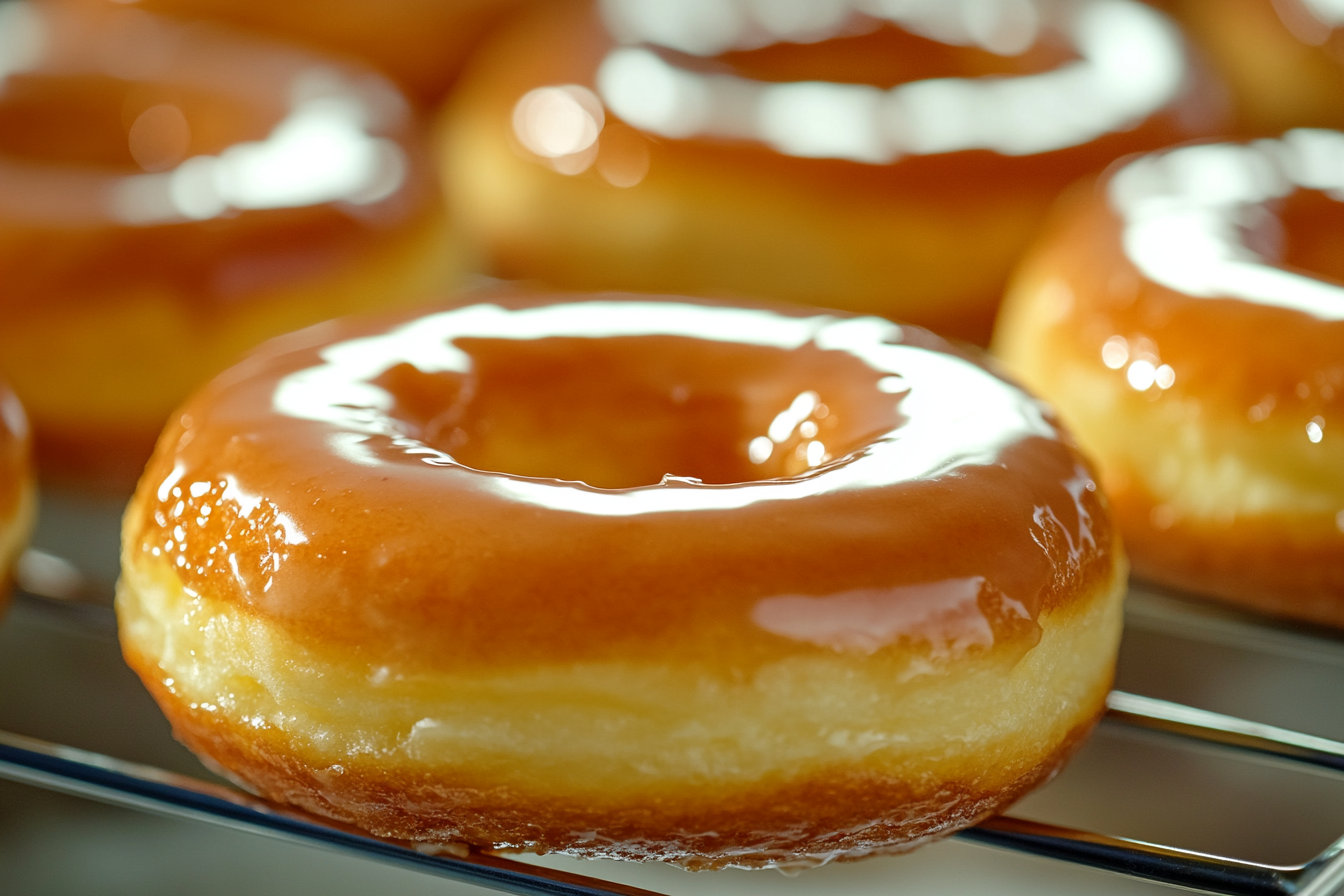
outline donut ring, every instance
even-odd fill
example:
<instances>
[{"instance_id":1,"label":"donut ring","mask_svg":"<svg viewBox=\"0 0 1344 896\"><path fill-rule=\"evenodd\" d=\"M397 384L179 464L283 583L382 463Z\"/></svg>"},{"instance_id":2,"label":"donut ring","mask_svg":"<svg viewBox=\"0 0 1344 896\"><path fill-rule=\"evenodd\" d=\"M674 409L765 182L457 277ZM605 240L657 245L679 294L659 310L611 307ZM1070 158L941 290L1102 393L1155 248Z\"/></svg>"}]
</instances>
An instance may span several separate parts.
<instances>
[{"instance_id":1,"label":"donut ring","mask_svg":"<svg viewBox=\"0 0 1344 896\"><path fill-rule=\"evenodd\" d=\"M614 0L600 4L546 4L485 45L443 116L443 172L451 199L495 274L562 286L755 295L876 313L985 342L1007 277L1058 192L1119 156L1206 133L1187 107L1200 101L1179 34L1160 12L1130 0L1065 3L995 1L988 4L843 2L814 5L813 16L792 21L769 3Z\"/></svg>"},{"instance_id":2,"label":"donut ring","mask_svg":"<svg viewBox=\"0 0 1344 896\"><path fill-rule=\"evenodd\" d=\"M1298 129L1277 140L1186 147L1140 158L1119 169L1092 195L1079 198L1024 264L1004 309L995 347L1029 383L1054 401L1086 447L1098 458L1138 575L1272 613L1344 626L1344 443L1336 431L1344 421L1344 274L1332 243L1344 230L1344 133Z\"/></svg>"},{"instance_id":3,"label":"donut ring","mask_svg":"<svg viewBox=\"0 0 1344 896\"><path fill-rule=\"evenodd\" d=\"M1117 648L1125 566L1087 467L1036 401L928 334L873 318L612 297L498 298L384 322L330 324L271 344L192 400L165 434L127 515L118 609L124 653L166 712L183 742L259 793L399 839L622 858L653 858L693 867L792 865L904 850L984 818L1054 773L1101 712Z\"/></svg>"},{"instance_id":4,"label":"donut ring","mask_svg":"<svg viewBox=\"0 0 1344 896\"><path fill-rule=\"evenodd\" d=\"M36 502L30 466L31 445L27 420L20 404L4 382L0 380L0 610L7 602L10 583L16 563L24 548L35 516Z\"/></svg>"},{"instance_id":5,"label":"donut ring","mask_svg":"<svg viewBox=\"0 0 1344 896\"><path fill-rule=\"evenodd\" d=\"M0 298L0 368L30 413L44 470L84 480L104 478L130 489L169 413L194 388L264 339L341 314L396 303L440 289L453 267L443 210L420 152L416 122L393 87L365 70L213 28L172 23L130 8L101 13L18 2L0 8L0 39L28 49L5 64L0 107L0 273L6 285Z\"/></svg>"}]
</instances>

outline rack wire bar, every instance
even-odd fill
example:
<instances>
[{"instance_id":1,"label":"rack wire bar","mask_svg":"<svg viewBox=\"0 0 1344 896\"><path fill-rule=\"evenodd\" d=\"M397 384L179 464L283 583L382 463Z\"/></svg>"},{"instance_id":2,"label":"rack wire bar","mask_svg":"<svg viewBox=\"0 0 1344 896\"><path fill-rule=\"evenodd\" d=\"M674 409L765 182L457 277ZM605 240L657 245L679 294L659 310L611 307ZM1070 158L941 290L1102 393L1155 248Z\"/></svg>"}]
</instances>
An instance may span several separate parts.
<instances>
[{"instance_id":1,"label":"rack wire bar","mask_svg":"<svg viewBox=\"0 0 1344 896\"><path fill-rule=\"evenodd\" d=\"M266 802L235 789L97 754L0 731L0 777L127 807L209 822L302 843L354 853L444 877L526 896L658 896L650 891L526 864L474 850L464 855L426 854L407 844L378 839L332 822ZM1233 896L1328 896L1344 886L1344 838L1304 865L1286 866L1266 865L1010 817L1000 816L955 835L967 841L1057 859L1195 891ZM1344 744L1139 695L1113 691L1108 700L1109 720L1229 748L1280 758L1338 772L1344 771Z\"/></svg>"},{"instance_id":2,"label":"rack wire bar","mask_svg":"<svg viewBox=\"0 0 1344 896\"><path fill-rule=\"evenodd\" d=\"M410 845L379 839L296 810L275 805L232 788L93 753L0 731L0 777L44 788L135 809L206 822L312 846L320 846L351 853L443 877L524 896L660 896L651 891L523 863L473 850L462 855L422 853Z\"/></svg>"}]
</instances>

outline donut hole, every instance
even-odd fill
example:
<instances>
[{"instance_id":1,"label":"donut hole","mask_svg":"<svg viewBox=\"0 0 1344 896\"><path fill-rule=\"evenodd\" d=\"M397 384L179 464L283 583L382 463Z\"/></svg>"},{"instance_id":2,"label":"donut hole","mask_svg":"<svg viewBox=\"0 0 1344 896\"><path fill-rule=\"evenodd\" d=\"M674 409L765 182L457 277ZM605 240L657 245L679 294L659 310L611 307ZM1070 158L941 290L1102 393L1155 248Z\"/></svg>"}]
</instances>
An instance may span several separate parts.
<instances>
[{"instance_id":1,"label":"donut hole","mask_svg":"<svg viewBox=\"0 0 1344 896\"><path fill-rule=\"evenodd\" d=\"M668 475L717 484L751 482L798 475L842 458L900 425L899 398L878 385L884 376L849 354L807 346L791 351L671 337L565 338L530 340L458 339L454 345L471 355L470 374L427 373L409 364L397 365L376 381L395 398L392 414L424 442L472 468L521 476L576 481L600 488L615 489L657 485Z\"/></svg>"},{"instance_id":2,"label":"donut hole","mask_svg":"<svg viewBox=\"0 0 1344 896\"><path fill-rule=\"evenodd\" d=\"M166 170L192 155L215 154L236 143L264 138L279 117L246 108L237 101L199 91L134 83L112 77L91 75L69 76L15 74L6 79L4 92L0 99L0 155L21 161L71 164L136 172Z\"/></svg>"},{"instance_id":3,"label":"donut hole","mask_svg":"<svg viewBox=\"0 0 1344 896\"><path fill-rule=\"evenodd\" d=\"M1262 254L1291 268L1306 272L1317 277L1344 283L1344 253L1340 253L1340 242L1344 234L1344 203L1323 192L1314 190L1298 190L1286 197L1276 212L1279 246L1273 246Z\"/></svg>"}]
</instances>

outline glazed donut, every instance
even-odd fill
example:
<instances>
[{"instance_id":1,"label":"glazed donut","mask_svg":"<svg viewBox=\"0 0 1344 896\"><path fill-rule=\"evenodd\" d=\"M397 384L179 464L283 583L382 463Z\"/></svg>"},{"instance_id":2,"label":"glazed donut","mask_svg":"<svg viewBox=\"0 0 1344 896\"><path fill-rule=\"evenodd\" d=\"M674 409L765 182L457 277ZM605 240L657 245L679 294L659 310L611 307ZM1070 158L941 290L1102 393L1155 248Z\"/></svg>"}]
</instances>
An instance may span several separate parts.
<instances>
[{"instance_id":1,"label":"glazed donut","mask_svg":"<svg viewBox=\"0 0 1344 896\"><path fill-rule=\"evenodd\" d=\"M985 818L1055 772L1101 712L1116 653L1126 568L1090 470L1039 403L926 332L877 319L625 296L499 297L411 316L324 325L274 342L198 394L167 429L126 516L118 607L123 650L187 745L255 792L398 839L600 857L659 859L694 868L807 864L907 849Z\"/></svg>"},{"instance_id":2,"label":"glazed donut","mask_svg":"<svg viewBox=\"0 0 1344 896\"><path fill-rule=\"evenodd\" d=\"M396 90L367 71L207 27L174 25L132 8L94 16L68 9L12 2L0 6L0 43L18 48L4 61L0 119L0 367L32 417L41 465L49 472L123 481L129 492L170 412L196 387L264 339L341 314L409 300L442 288L453 264L445 214L413 119Z\"/></svg>"},{"instance_id":3,"label":"glazed donut","mask_svg":"<svg viewBox=\"0 0 1344 896\"><path fill-rule=\"evenodd\" d=\"M1084 446L1096 457L1139 576L1273 613L1344 626L1344 379L1344 268L1336 249L1344 230L1344 133L1296 129L1278 140L1186 147L1137 159L1075 202L1025 262L1005 303L995 347L1027 383L1054 401Z\"/></svg>"},{"instance_id":4,"label":"glazed donut","mask_svg":"<svg viewBox=\"0 0 1344 896\"><path fill-rule=\"evenodd\" d=\"M900 4L861 0L819 4L796 22L768 5L732 0L687 4L658 0L609 0L596 8L587 2L545 3L483 47L442 118L444 180L485 268L504 278L535 280L566 287L754 295L902 318L952 335L986 341L1008 275L1059 190L1124 153L1159 147L1202 131L1181 38L1163 14L1131 0Z\"/></svg>"},{"instance_id":5,"label":"glazed donut","mask_svg":"<svg viewBox=\"0 0 1344 896\"><path fill-rule=\"evenodd\" d=\"M1207 58L1227 89L1234 120L1234 130L1245 135L1277 135L1292 127L1344 127L1344 32L1337 30L1344 21L1344 9L1329 0L1173 0L1164 4L1185 29L1195 47Z\"/></svg>"},{"instance_id":6,"label":"glazed donut","mask_svg":"<svg viewBox=\"0 0 1344 896\"><path fill-rule=\"evenodd\" d=\"M136 0L138 8L183 19L216 21L271 34L331 53L363 59L389 75L416 100L426 105L438 102L456 77L476 43L523 0L308 0L270 2L227 0ZM123 0L85 0L103 7Z\"/></svg>"},{"instance_id":7,"label":"glazed donut","mask_svg":"<svg viewBox=\"0 0 1344 896\"><path fill-rule=\"evenodd\" d=\"M34 517L36 502L30 467L30 439L27 419L19 402L4 382L0 380L0 609L7 603L10 583L16 563L25 546Z\"/></svg>"}]
</instances>

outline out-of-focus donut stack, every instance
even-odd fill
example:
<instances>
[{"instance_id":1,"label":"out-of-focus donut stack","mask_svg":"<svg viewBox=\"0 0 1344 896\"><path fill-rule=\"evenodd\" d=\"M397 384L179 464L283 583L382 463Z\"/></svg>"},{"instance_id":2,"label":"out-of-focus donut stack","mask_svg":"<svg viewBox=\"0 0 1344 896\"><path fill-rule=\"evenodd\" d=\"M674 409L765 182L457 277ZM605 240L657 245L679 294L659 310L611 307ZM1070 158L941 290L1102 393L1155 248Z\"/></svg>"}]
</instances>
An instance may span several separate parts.
<instances>
[{"instance_id":1,"label":"out-of-focus donut stack","mask_svg":"<svg viewBox=\"0 0 1344 896\"><path fill-rule=\"evenodd\" d=\"M1344 623L1344 260L1344 109L1344 2L1324 0L349 0L332 3L237 0L5 0L0 3L0 372L18 398L0 392L0 581L19 550L33 498L27 482L28 424L43 488L128 493L162 431L156 483L141 483L141 505L175 506L174 452L187 449L194 422L176 411L192 392L268 339L351 313L388 311L392 321L480 276L523 283L526 289L676 293L695 302L794 303L911 322L954 340L992 346L1010 372L1055 405L1095 464L1138 574L1161 585L1321 624ZM469 389L416 411L451 436L473 395ZM278 532L289 515L222 477L202 492L273 509ZM399 367L371 373L359 401L395 394ZM797 445L802 478L846 461ZM771 430L737 446L742 460L780 450ZM1047 551L1084 552L1083 504L1079 521ZM222 395L261 363L254 358L215 382ZM329 433L361 475L377 463ZM879 390L900 404L910 392L894 375ZM345 363L369 345L353 339L338 346ZM323 330L292 345L326 346Z\"/></svg>"}]
</instances>

